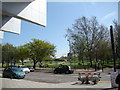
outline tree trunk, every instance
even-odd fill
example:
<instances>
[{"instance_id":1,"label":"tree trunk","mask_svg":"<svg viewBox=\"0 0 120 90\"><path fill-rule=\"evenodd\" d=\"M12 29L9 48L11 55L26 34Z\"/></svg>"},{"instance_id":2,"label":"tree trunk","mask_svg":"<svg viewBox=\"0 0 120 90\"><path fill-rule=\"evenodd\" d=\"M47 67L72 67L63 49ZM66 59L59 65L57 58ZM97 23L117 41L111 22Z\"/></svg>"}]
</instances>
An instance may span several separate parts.
<instances>
[{"instance_id":1,"label":"tree trunk","mask_svg":"<svg viewBox=\"0 0 120 90\"><path fill-rule=\"evenodd\" d=\"M92 60L90 55L89 57L90 63L90 67L94 66L92 64Z\"/></svg>"},{"instance_id":2,"label":"tree trunk","mask_svg":"<svg viewBox=\"0 0 120 90\"><path fill-rule=\"evenodd\" d=\"M80 55L78 55L78 60L80 63Z\"/></svg>"},{"instance_id":3,"label":"tree trunk","mask_svg":"<svg viewBox=\"0 0 120 90\"><path fill-rule=\"evenodd\" d=\"M104 69L104 68L103 65L104 65L103 62L103 58L102 60L102 73Z\"/></svg>"},{"instance_id":4,"label":"tree trunk","mask_svg":"<svg viewBox=\"0 0 120 90\"><path fill-rule=\"evenodd\" d=\"M103 57L103 64L105 64L105 59Z\"/></svg>"},{"instance_id":5,"label":"tree trunk","mask_svg":"<svg viewBox=\"0 0 120 90\"><path fill-rule=\"evenodd\" d=\"M97 65L98 59L97 54L96 52L95 59L95 71L97 71Z\"/></svg>"},{"instance_id":6,"label":"tree trunk","mask_svg":"<svg viewBox=\"0 0 120 90\"><path fill-rule=\"evenodd\" d=\"M83 56L82 58L82 62L84 69L86 69L84 63Z\"/></svg>"},{"instance_id":7,"label":"tree trunk","mask_svg":"<svg viewBox=\"0 0 120 90\"><path fill-rule=\"evenodd\" d=\"M36 69L36 63L34 62L33 68Z\"/></svg>"},{"instance_id":8,"label":"tree trunk","mask_svg":"<svg viewBox=\"0 0 120 90\"><path fill-rule=\"evenodd\" d=\"M40 59L39 64L39 68L44 67L42 65L42 61Z\"/></svg>"},{"instance_id":9,"label":"tree trunk","mask_svg":"<svg viewBox=\"0 0 120 90\"><path fill-rule=\"evenodd\" d=\"M4 66L4 61L2 59L2 69Z\"/></svg>"},{"instance_id":10,"label":"tree trunk","mask_svg":"<svg viewBox=\"0 0 120 90\"><path fill-rule=\"evenodd\" d=\"M106 62L108 63L106 64L109 64L110 60L108 57Z\"/></svg>"},{"instance_id":11,"label":"tree trunk","mask_svg":"<svg viewBox=\"0 0 120 90\"><path fill-rule=\"evenodd\" d=\"M98 62L98 56L96 52L96 62Z\"/></svg>"},{"instance_id":12,"label":"tree trunk","mask_svg":"<svg viewBox=\"0 0 120 90\"><path fill-rule=\"evenodd\" d=\"M33 68L36 69L36 66L37 62L34 58L33 61L34 63Z\"/></svg>"},{"instance_id":13,"label":"tree trunk","mask_svg":"<svg viewBox=\"0 0 120 90\"><path fill-rule=\"evenodd\" d=\"M21 59L22 65L24 65L24 61L25 60Z\"/></svg>"},{"instance_id":14,"label":"tree trunk","mask_svg":"<svg viewBox=\"0 0 120 90\"><path fill-rule=\"evenodd\" d=\"M7 68L9 65L9 59L7 62Z\"/></svg>"},{"instance_id":15,"label":"tree trunk","mask_svg":"<svg viewBox=\"0 0 120 90\"><path fill-rule=\"evenodd\" d=\"M119 66L120 64L120 56L119 58Z\"/></svg>"},{"instance_id":16,"label":"tree trunk","mask_svg":"<svg viewBox=\"0 0 120 90\"><path fill-rule=\"evenodd\" d=\"M14 61L14 66L16 63L16 61Z\"/></svg>"}]
</instances>

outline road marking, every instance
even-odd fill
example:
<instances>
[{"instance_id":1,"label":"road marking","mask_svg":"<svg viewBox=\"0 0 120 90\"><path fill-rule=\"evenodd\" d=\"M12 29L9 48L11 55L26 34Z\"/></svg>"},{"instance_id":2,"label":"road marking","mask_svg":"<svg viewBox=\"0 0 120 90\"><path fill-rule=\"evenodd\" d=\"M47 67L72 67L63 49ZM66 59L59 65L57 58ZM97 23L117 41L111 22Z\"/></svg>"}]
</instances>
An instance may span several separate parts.
<instances>
[{"instance_id":1,"label":"road marking","mask_svg":"<svg viewBox=\"0 0 120 90\"><path fill-rule=\"evenodd\" d=\"M110 81L98 81L101 82L112 82Z\"/></svg>"}]
</instances>

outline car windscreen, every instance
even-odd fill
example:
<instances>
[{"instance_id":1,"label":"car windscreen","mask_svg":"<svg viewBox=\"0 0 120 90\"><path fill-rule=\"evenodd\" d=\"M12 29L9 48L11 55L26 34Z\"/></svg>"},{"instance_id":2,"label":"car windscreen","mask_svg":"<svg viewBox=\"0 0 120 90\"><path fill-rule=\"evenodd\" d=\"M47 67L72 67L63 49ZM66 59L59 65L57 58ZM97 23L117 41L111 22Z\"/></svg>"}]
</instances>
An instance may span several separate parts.
<instances>
[{"instance_id":1,"label":"car windscreen","mask_svg":"<svg viewBox=\"0 0 120 90\"><path fill-rule=\"evenodd\" d=\"M13 68L12 66L12 71L18 72L21 71L19 68Z\"/></svg>"},{"instance_id":2,"label":"car windscreen","mask_svg":"<svg viewBox=\"0 0 120 90\"><path fill-rule=\"evenodd\" d=\"M21 66L21 68L28 68L25 66Z\"/></svg>"},{"instance_id":3,"label":"car windscreen","mask_svg":"<svg viewBox=\"0 0 120 90\"><path fill-rule=\"evenodd\" d=\"M8 67L18 67L15 65L11 65Z\"/></svg>"},{"instance_id":4,"label":"car windscreen","mask_svg":"<svg viewBox=\"0 0 120 90\"><path fill-rule=\"evenodd\" d=\"M73 69L70 65L69 67L68 65L69 69Z\"/></svg>"}]
</instances>

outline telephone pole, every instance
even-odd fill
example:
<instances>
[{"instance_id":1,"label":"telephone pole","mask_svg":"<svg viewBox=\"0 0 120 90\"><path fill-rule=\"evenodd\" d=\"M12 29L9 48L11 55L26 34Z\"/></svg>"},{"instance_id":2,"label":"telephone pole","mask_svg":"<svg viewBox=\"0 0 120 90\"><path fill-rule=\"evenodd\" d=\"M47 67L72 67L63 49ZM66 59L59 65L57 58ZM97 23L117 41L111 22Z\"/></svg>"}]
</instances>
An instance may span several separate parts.
<instances>
[{"instance_id":1,"label":"telephone pole","mask_svg":"<svg viewBox=\"0 0 120 90\"><path fill-rule=\"evenodd\" d=\"M114 63L114 72L116 72L116 58L115 49L114 42L113 29L112 24L110 27L110 30L111 42L112 51Z\"/></svg>"}]
</instances>

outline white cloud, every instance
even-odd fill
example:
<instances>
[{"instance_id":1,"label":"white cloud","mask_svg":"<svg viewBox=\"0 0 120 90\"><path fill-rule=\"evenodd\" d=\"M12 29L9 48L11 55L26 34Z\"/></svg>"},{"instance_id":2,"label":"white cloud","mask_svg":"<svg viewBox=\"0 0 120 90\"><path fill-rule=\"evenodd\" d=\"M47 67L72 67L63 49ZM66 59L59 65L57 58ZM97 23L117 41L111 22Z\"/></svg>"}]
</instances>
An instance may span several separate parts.
<instances>
[{"instance_id":1,"label":"white cloud","mask_svg":"<svg viewBox=\"0 0 120 90\"><path fill-rule=\"evenodd\" d=\"M117 15L117 12L115 11L112 12L104 16L101 20L101 22L103 22L109 19L116 19Z\"/></svg>"},{"instance_id":2,"label":"white cloud","mask_svg":"<svg viewBox=\"0 0 120 90\"><path fill-rule=\"evenodd\" d=\"M56 58L58 58L62 56L67 56L67 53L70 51L66 50L58 50L56 54Z\"/></svg>"}]
</instances>

